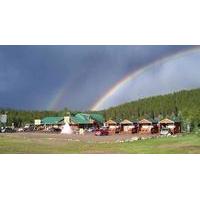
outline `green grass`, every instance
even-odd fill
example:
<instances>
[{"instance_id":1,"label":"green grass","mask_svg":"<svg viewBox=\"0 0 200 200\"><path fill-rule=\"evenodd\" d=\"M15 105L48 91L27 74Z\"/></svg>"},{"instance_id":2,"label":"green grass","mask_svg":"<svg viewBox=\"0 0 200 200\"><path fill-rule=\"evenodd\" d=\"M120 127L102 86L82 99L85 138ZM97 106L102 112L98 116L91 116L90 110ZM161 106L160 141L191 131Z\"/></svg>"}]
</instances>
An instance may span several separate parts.
<instances>
[{"instance_id":1,"label":"green grass","mask_svg":"<svg viewBox=\"0 0 200 200\"><path fill-rule=\"evenodd\" d=\"M188 134L183 136L172 138L174 137L168 137L144 140L137 141L133 142L121 143L92 143L72 141L65 141L54 139L52 140L47 137L43 138L37 138L19 137L3 135L0 136L0 153L35 153L33 154L42 153L130 153L153 154L173 154L200 153L200 135L196 134Z\"/></svg>"}]
</instances>

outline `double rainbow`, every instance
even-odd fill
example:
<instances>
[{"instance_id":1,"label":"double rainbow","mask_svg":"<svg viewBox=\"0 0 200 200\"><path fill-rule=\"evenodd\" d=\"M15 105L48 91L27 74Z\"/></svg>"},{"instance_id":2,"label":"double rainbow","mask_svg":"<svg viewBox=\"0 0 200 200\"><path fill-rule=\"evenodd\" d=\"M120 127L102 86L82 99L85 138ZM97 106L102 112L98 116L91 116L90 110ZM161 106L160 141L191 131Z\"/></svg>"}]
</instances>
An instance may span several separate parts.
<instances>
[{"instance_id":1,"label":"double rainbow","mask_svg":"<svg viewBox=\"0 0 200 200\"><path fill-rule=\"evenodd\" d=\"M160 66L160 64L167 62L171 60L177 59L183 56L194 53L200 51L200 46L195 46L186 50L180 51L174 54L165 56L166 57L162 57L146 65L142 66L140 66L138 70L134 70L130 73L128 74L111 87L108 91L106 91L104 95L93 104L89 109L94 111L103 108L104 103L108 100L108 98L115 94L122 87L130 81L134 80L135 79L141 75L147 70L150 68L153 68L155 65ZM52 110L57 108L66 95L66 90L67 86L65 83L59 90L58 92L51 101L48 107L49 110Z\"/></svg>"}]
</instances>

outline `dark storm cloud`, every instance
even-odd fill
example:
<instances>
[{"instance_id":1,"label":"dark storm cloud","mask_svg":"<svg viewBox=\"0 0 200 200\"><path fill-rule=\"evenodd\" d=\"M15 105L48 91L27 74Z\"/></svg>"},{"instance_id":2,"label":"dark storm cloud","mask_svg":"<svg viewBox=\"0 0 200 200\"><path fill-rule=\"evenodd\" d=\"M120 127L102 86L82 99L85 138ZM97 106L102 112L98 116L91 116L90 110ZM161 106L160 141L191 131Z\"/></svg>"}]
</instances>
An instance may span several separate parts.
<instances>
[{"instance_id":1,"label":"dark storm cloud","mask_svg":"<svg viewBox=\"0 0 200 200\"><path fill-rule=\"evenodd\" d=\"M29 109L44 109L48 107L48 105L55 97L61 88L65 86L66 93L57 108L70 107L68 108L86 110L114 84L121 79L124 75L141 66L159 58L189 48L189 46L0 46L0 107L7 107Z\"/></svg>"}]
</instances>

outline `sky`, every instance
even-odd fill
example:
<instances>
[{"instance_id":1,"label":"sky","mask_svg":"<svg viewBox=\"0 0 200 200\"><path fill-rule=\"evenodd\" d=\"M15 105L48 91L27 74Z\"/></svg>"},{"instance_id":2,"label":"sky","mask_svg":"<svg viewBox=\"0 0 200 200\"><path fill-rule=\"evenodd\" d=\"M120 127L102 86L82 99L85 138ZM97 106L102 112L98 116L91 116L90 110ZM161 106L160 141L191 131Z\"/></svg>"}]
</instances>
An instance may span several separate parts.
<instances>
[{"instance_id":1,"label":"sky","mask_svg":"<svg viewBox=\"0 0 200 200\"><path fill-rule=\"evenodd\" d=\"M168 57L170 58L162 64L156 64L136 78L130 81L118 89L102 103L96 109L102 109L122 103L143 97L171 92L183 89L187 89L200 87L200 55L199 51L193 52L179 57L175 59L173 56L180 52L188 51L193 46L164 46L166 45L158 46L88 46L29 46L0 46L0 108L10 108L32 110L57 110L66 107L73 110L89 110L115 85L127 75L143 68L153 62Z\"/></svg>"}]
</instances>

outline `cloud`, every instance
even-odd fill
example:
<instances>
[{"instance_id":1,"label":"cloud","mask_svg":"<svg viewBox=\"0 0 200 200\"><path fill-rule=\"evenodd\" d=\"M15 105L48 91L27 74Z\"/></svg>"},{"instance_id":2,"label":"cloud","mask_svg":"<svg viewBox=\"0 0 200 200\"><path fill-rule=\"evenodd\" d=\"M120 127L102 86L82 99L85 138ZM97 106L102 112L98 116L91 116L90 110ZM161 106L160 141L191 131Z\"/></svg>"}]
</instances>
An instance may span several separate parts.
<instances>
[{"instance_id":1,"label":"cloud","mask_svg":"<svg viewBox=\"0 0 200 200\"><path fill-rule=\"evenodd\" d=\"M72 109L79 109L83 110L87 109L105 93L109 88L123 77L134 69L138 69L143 65L163 56L177 52L191 47L187 46L94 46L85 46L0 46L0 106L9 106L9 107L30 109L45 108L57 97L60 90L63 89L62 99L59 100L60 103L56 105L56 108L68 107Z\"/></svg>"},{"instance_id":2,"label":"cloud","mask_svg":"<svg viewBox=\"0 0 200 200\"><path fill-rule=\"evenodd\" d=\"M200 87L200 78L199 80L200 74L200 52L195 52L197 53L189 54L178 59L170 60L165 63L158 65L152 65L152 67L145 70L144 73L129 82L121 87L116 93L107 99L107 100L99 109L107 108L111 106L116 105L141 98L156 95L165 94L180 90L196 88Z\"/></svg>"},{"instance_id":3,"label":"cloud","mask_svg":"<svg viewBox=\"0 0 200 200\"><path fill-rule=\"evenodd\" d=\"M6 92L6 91L15 89L17 83L17 79L18 81L20 77L20 74L16 67L14 65L2 64L0 68L0 92Z\"/></svg>"}]
</instances>

